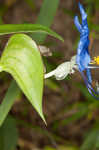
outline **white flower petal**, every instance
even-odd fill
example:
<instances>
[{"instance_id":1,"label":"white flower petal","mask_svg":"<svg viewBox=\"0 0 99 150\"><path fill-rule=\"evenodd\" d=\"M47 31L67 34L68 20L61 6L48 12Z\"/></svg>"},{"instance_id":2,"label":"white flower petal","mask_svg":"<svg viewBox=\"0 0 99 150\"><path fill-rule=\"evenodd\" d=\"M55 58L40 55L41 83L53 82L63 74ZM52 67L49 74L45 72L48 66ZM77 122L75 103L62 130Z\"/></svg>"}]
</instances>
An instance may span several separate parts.
<instances>
[{"instance_id":1,"label":"white flower petal","mask_svg":"<svg viewBox=\"0 0 99 150\"><path fill-rule=\"evenodd\" d=\"M96 84L96 88L98 93L99 93L99 84L97 80Z\"/></svg>"}]
</instances>

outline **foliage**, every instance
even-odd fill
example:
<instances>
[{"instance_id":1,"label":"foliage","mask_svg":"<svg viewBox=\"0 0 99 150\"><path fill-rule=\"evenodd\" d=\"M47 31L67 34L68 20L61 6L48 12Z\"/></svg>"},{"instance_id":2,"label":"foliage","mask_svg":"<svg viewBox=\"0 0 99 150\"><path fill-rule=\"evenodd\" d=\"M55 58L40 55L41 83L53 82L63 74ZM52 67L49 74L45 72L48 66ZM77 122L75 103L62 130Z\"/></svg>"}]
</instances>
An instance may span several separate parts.
<instances>
[{"instance_id":1,"label":"foliage","mask_svg":"<svg viewBox=\"0 0 99 150\"><path fill-rule=\"evenodd\" d=\"M57 82L53 79L49 79L45 81L45 86L47 86L52 94L55 93L59 96L59 101L62 101L63 105L60 110L57 111L53 116L52 121L46 114L46 118L48 118L48 130L44 129L41 128L36 125L29 123L25 122L22 120L16 120L18 125L28 129L31 131L36 131L37 133L41 133L46 139L46 136L49 140L48 146L44 146L43 150L52 150L56 149L55 146L60 150L60 149L81 150L94 150L99 149L99 116L98 118L99 112L98 113L99 105L99 101L95 101L94 98L89 95L88 92L85 87L82 83L77 83L77 81L72 80L70 76L69 76L62 82ZM17 137L15 141L12 141L15 135L18 136L15 132L16 130L16 123L13 127L13 123L8 123L5 119L5 118L9 119L7 115L15 101L17 99L21 92L17 85L15 81L12 81L10 86L1 104L0 105L0 125L2 125L0 128L0 144L5 141L4 140L5 134L6 133L7 140L5 142L9 141L9 145L14 148L15 147L17 142ZM99 10L99 0L84 0L86 1L82 1L87 11L88 17L88 23L90 30L90 36L91 40L98 40L99 38L98 31L99 33L99 25L93 21L97 19L97 13ZM59 5L59 0L55 0L53 4L53 0L45 0L43 1L39 16L36 22L37 24L41 24L50 27L53 21L54 16L56 15L56 11ZM31 33L27 34L30 35L38 44L40 43L44 43L46 36L46 34L36 33L35 34L31 32ZM70 10L64 7L59 9L64 13L64 14L72 19L72 22L75 15L76 14L78 14L75 9L73 4L73 10ZM56 67L57 65L55 61L50 61L50 59L44 58L43 57L44 63L47 67L47 70L50 71ZM5 5L5 6L1 4L0 9L0 24L4 23L3 22L2 17L5 13L9 9L7 5ZM35 1L28 0L24 0L34 12L36 7L35 5ZM76 91L80 93L80 99L73 101L71 97L72 93L79 94L74 92ZM56 52L54 56L53 54L53 59L60 61L59 60L65 56L61 56L61 50L59 54ZM15 130L13 136L12 133L7 133L7 125L11 126L11 129ZM76 37L75 42L73 49L76 50L79 37L74 36ZM52 41L49 43L45 42L46 45L52 46L58 43L54 43ZM72 134L68 135L67 136L68 130L68 126ZM74 27L72 28L76 31L73 24L69 25ZM64 89L69 88L69 92L68 92ZM7 135L12 136L9 140ZM62 136L63 132L65 132L65 137L64 135ZM67 88L64 88L66 84L67 84ZM32 2L33 2L33 7L31 7ZM13 25L12 25L10 29L15 26ZM44 14L48 11L47 15ZM78 76L75 78L79 78ZM72 88L74 89L72 92ZM7 147L10 149L8 145ZM4 122L3 126L2 124ZM25 113L27 112L22 112ZM1 131L2 128L2 133Z\"/></svg>"},{"instance_id":2,"label":"foliage","mask_svg":"<svg viewBox=\"0 0 99 150\"><path fill-rule=\"evenodd\" d=\"M11 74L14 78L28 99L32 104L40 115L43 120L45 120L43 115L42 108L42 102L43 84L43 65L40 54L35 42L25 34L15 34L17 35L13 35L8 42L8 43L1 57L0 65L2 69L2 71L5 71ZM1 117L2 119L2 116Z\"/></svg>"},{"instance_id":3,"label":"foliage","mask_svg":"<svg viewBox=\"0 0 99 150\"><path fill-rule=\"evenodd\" d=\"M16 127L16 123L15 119L10 116L8 116L4 123L2 127L0 127L0 149L5 150L11 150L15 149L16 145L17 145L18 137L18 132Z\"/></svg>"},{"instance_id":4,"label":"foliage","mask_svg":"<svg viewBox=\"0 0 99 150\"><path fill-rule=\"evenodd\" d=\"M39 50L35 42L30 38L24 34L17 34L13 36L12 36L6 46L1 58L0 65L1 72L4 71L5 71L11 74L17 82L19 86L22 90L28 99L32 104L40 115L43 120L45 121L42 110L42 102L43 84L43 71L44 69L42 61ZM23 25L1 25L1 30L0 32L2 35L5 34L16 32L24 31L29 32L29 25L21 26ZM57 38L62 39L62 38L52 31L46 27L45 27L38 25L30 25L31 29L32 32L36 32L41 31L46 32L53 35L54 37L54 34ZM1 120L5 120L2 117L6 115L1 116ZM4 107L2 103L1 108ZM10 104L7 101L8 105ZM2 112L2 110L1 109L1 114ZM8 107L9 109L11 108L9 107ZM3 113L7 113L5 112L3 112ZM16 88L15 91L16 93ZM1 121L0 124L2 123Z\"/></svg>"}]
</instances>

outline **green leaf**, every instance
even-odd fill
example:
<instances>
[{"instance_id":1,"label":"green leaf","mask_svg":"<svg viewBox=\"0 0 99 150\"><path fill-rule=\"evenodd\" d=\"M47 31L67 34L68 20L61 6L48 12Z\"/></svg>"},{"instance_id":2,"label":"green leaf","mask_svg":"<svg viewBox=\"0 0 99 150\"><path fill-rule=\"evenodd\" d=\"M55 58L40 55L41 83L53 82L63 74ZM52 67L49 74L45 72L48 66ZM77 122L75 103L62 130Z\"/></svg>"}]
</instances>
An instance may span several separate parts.
<instances>
[{"instance_id":1,"label":"green leaf","mask_svg":"<svg viewBox=\"0 0 99 150\"><path fill-rule=\"evenodd\" d=\"M20 95L20 90L16 84L15 80L14 82L13 80L6 94L6 96L5 96L3 101L1 105L0 106L0 126L1 126L6 117L12 106L17 97Z\"/></svg>"},{"instance_id":2,"label":"green leaf","mask_svg":"<svg viewBox=\"0 0 99 150\"><path fill-rule=\"evenodd\" d=\"M14 119L10 116L5 120L5 122L1 128L0 129L0 150L14 150L17 144L18 138L18 134L16 126L16 123Z\"/></svg>"},{"instance_id":3,"label":"green leaf","mask_svg":"<svg viewBox=\"0 0 99 150\"><path fill-rule=\"evenodd\" d=\"M74 18L75 15L72 10L70 10L65 8L61 9L63 10L63 12L73 18Z\"/></svg>"},{"instance_id":4,"label":"green leaf","mask_svg":"<svg viewBox=\"0 0 99 150\"><path fill-rule=\"evenodd\" d=\"M23 33L35 32L39 32L46 33L62 41L64 41L62 37L47 27L42 25L36 24L7 24L5 25L0 25L0 35L3 35L15 33L25 32Z\"/></svg>"},{"instance_id":5,"label":"green leaf","mask_svg":"<svg viewBox=\"0 0 99 150\"><path fill-rule=\"evenodd\" d=\"M24 0L33 11L35 10L35 5L34 0Z\"/></svg>"},{"instance_id":6,"label":"green leaf","mask_svg":"<svg viewBox=\"0 0 99 150\"><path fill-rule=\"evenodd\" d=\"M74 146L63 145L59 145L58 148L60 150L77 150L79 149ZM56 150L56 148L52 148L52 147L47 146L43 149L46 150Z\"/></svg>"},{"instance_id":7,"label":"green leaf","mask_svg":"<svg viewBox=\"0 0 99 150\"><path fill-rule=\"evenodd\" d=\"M5 71L11 74L14 78L25 95L37 111L43 120L45 121L42 110L42 102L43 84L43 65L39 50L35 42L28 36L24 34L15 34L17 35L13 35L8 42L8 43L2 55L0 63L2 67L3 71Z\"/></svg>"},{"instance_id":8,"label":"green leaf","mask_svg":"<svg viewBox=\"0 0 99 150\"><path fill-rule=\"evenodd\" d=\"M59 0L44 0L42 6L40 10L39 16L38 17L36 23L39 24L43 25L47 27L50 27L53 21L55 14L56 16L56 11L59 5ZM42 43L43 43L46 37L46 34L39 34L41 33L37 34L38 33L34 34L31 34L31 37L36 40L36 42L41 44Z\"/></svg>"},{"instance_id":9,"label":"green leaf","mask_svg":"<svg viewBox=\"0 0 99 150\"><path fill-rule=\"evenodd\" d=\"M20 89L18 89L17 90L19 90L19 92L16 92L16 87L17 89L17 85L15 82L13 86L13 84L13 80L8 90L6 95L1 106L0 106L0 118L2 116L2 121L0 122L0 126L1 126L4 120L11 108L15 100L19 94L20 92ZM55 6L57 10L59 0L55 0L53 1L57 3L55 3L56 5L57 6L53 5L52 6L53 0L45 0L47 1L46 6L44 3L43 8L44 9L46 10L42 10L42 9L41 7L40 15L39 15L37 23L42 24L42 19L45 20L44 26L45 25L46 27L46 19L47 19L49 23L48 22L48 26L50 26L52 24L54 16L53 18L53 15L55 15L55 8L54 8ZM15 33L16 31L16 26L14 25L2 25L4 26L0 26L0 29L4 28L3 29L3 31L4 33L2 34L8 34L7 27L7 26L11 26L8 28L10 28L10 32L11 34L13 29ZM36 33L38 36L34 37L36 36L33 36L36 41L40 40L39 39L40 36L40 39L42 39L42 42L45 40L46 34L44 35L39 33L39 34ZM47 15L45 15L46 13L50 15L50 18L52 18L52 19L48 19ZM24 30L26 31L23 32L26 32L27 31L28 34L27 27L27 24L26 27ZM12 90L13 96L11 94L11 88L13 87L13 92ZM34 32L33 25L31 25L32 27L32 32ZM9 100L9 106L10 107L5 106L8 104L5 103L8 103ZM23 29L19 31L18 29L18 32L22 32L23 30ZM4 111L3 110L3 109L2 110L1 108L3 108L7 111ZM45 11L44 15L42 12L42 11ZM35 32L40 32L37 30L35 30ZM23 28L23 25L20 26ZM31 33L32 36L34 33ZM5 30L7 32L7 33L5 33ZM49 12L51 11L54 13ZM45 3L45 2L46 1L42 2ZM2 112L3 113L3 117L2 114ZM19 26L18 24L17 26Z\"/></svg>"},{"instance_id":10,"label":"green leaf","mask_svg":"<svg viewBox=\"0 0 99 150\"><path fill-rule=\"evenodd\" d=\"M79 83L75 83L75 85L79 90L80 88L80 90L87 99L89 102L90 100L94 101L94 99L89 93L87 90L87 89L83 84Z\"/></svg>"},{"instance_id":11,"label":"green leaf","mask_svg":"<svg viewBox=\"0 0 99 150\"><path fill-rule=\"evenodd\" d=\"M81 147L80 150L91 150L95 149L96 146L97 148L96 142L97 144L97 140L99 137L99 129L97 129L93 128L89 133L85 139L84 142Z\"/></svg>"}]
</instances>

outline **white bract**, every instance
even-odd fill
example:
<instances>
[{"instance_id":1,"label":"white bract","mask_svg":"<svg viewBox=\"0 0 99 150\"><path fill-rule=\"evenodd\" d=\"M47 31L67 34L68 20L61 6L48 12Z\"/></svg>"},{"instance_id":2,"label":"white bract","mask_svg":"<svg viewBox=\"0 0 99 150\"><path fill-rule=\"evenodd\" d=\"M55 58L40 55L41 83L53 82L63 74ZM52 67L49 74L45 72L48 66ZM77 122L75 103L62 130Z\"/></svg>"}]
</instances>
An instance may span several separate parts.
<instances>
[{"instance_id":1,"label":"white bract","mask_svg":"<svg viewBox=\"0 0 99 150\"><path fill-rule=\"evenodd\" d=\"M99 93L99 84L97 80L96 84L96 88L98 93Z\"/></svg>"},{"instance_id":2,"label":"white bract","mask_svg":"<svg viewBox=\"0 0 99 150\"><path fill-rule=\"evenodd\" d=\"M51 77L51 76L55 76L56 80L63 80L67 75L72 74L76 71L73 69L77 69L76 60L76 55L72 57L70 61L65 62L61 64L54 70L46 74L45 75L45 79Z\"/></svg>"},{"instance_id":3,"label":"white bract","mask_svg":"<svg viewBox=\"0 0 99 150\"><path fill-rule=\"evenodd\" d=\"M48 56L52 56L52 52L51 51L48 47L40 45L38 47L40 52L42 55L47 57Z\"/></svg>"}]
</instances>

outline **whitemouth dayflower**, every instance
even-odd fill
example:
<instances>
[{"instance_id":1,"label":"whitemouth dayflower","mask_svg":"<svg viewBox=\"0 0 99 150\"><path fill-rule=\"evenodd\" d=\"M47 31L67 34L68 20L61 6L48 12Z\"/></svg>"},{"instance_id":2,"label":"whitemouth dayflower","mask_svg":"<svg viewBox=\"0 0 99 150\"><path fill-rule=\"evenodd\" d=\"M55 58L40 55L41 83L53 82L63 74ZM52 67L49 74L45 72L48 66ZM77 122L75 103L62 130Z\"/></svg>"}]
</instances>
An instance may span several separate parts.
<instances>
[{"instance_id":1,"label":"whitemouth dayflower","mask_svg":"<svg viewBox=\"0 0 99 150\"><path fill-rule=\"evenodd\" d=\"M79 16L75 16L74 21L76 27L80 33L80 40L78 44L77 52L76 56L73 56L70 61L66 62L65 62L60 65L54 70L51 72L47 74L45 74L45 78L48 78L54 75L55 76L57 80L61 80L65 78L68 74L71 74L75 72L74 68L75 69L79 70L89 92L93 97L99 100L99 86L97 81L96 86L97 90L95 91L92 86L92 78L90 69L99 68L99 56L95 57L92 61L91 59L88 48L90 43L89 38L89 31L87 21L87 15L82 5L79 2L79 7L82 19L82 24L80 24L78 17ZM97 66L94 66L95 65Z\"/></svg>"},{"instance_id":2,"label":"whitemouth dayflower","mask_svg":"<svg viewBox=\"0 0 99 150\"><path fill-rule=\"evenodd\" d=\"M93 64L95 64L99 65L99 57L94 57L94 60L92 61L88 50L89 44L90 43L89 38L89 31L87 21L87 15L82 5L79 2L79 7L82 19L82 24L79 23L78 16L75 16L74 21L75 24L77 28L80 33L80 41L79 41L77 50L76 63L78 65L78 69L82 76L85 82L86 86L88 89L88 90L92 96L93 96L97 99L99 99L99 93L93 89L92 84L92 78L90 69L94 68L98 68L97 66L93 66ZM85 70L85 75L84 73Z\"/></svg>"}]
</instances>

